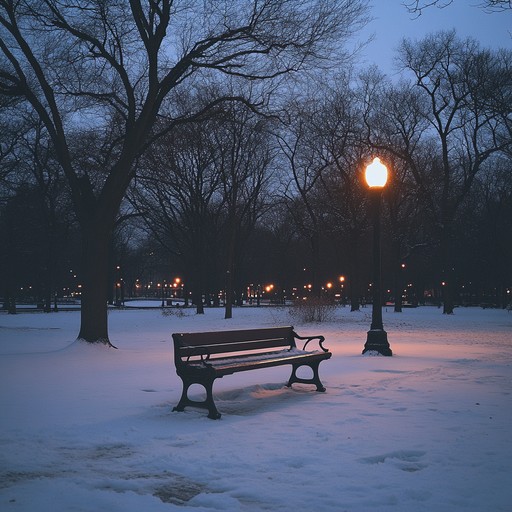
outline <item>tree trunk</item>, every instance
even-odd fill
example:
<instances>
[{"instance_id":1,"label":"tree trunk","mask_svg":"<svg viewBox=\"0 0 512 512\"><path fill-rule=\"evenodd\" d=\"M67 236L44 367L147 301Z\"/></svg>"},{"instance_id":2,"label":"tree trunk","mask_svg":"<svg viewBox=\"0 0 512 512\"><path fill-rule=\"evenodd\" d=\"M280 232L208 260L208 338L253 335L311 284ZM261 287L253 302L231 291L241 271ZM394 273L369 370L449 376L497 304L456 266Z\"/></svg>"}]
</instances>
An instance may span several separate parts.
<instances>
[{"instance_id":1,"label":"tree trunk","mask_svg":"<svg viewBox=\"0 0 512 512\"><path fill-rule=\"evenodd\" d=\"M393 265L394 273L393 277L394 297L394 312L402 312L402 293L404 285L403 274L404 270L401 263L402 259L401 258L400 241L395 240L394 244L393 257Z\"/></svg>"},{"instance_id":2,"label":"tree trunk","mask_svg":"<svg viewBox=\"0 0 512 512\"><path fill-rule=\"evenodd\" d=\"M453 314L455 306L454 299L455 291L454 293L454 288L451 276L449 276L447 281L443 288L443 314Z\"/></svg>"},{"instance_id":3,"label":"tree trunk","mask_svg":"<svg viewBox=\"0 0 512 512\"><path fill-rule=\"evenodd\" d=\"M204 305L203 300L204 284L202 264L199 260L197 268L196 266L197 272L197 278L194 284L193 297L194 295L194 302L196 306L196 314L204 314Z\"/></svg>"},{"instance_id":4,"label":"tree trunk","mask_svg":"<svg viewBox=\"0 0 512 512\"><path fill-rule=\"evenodd\" d=\"M195 290L194 293L194 300L196 307L196 314L204 314L204 306L203 299L202 288L198 286Z\"/></svg>"},{"instance_id":5,"label":"tree trunk","mask_svg":"<svg viewBox=\"0 0 512 512\"><path fill-rule=\"evenodd\" d=\"M17 313L16 306L16 300L14 295L10 295L10 293L7 298L7 308L8 314L12 315Z\"/></svg>"},{"instance_id":6,"label":"tree trunk","mask_svg":"<svg viewBox=\"0 0 512 512\"><path fill-rule=\"evenodd\" d=\"M225 319L232 319L233 292L233 274L229 269L226 273L226 280L225 303ZM229 268L232 268L230 261L229 263Z\"/></svg>"},{"instance_id":7,"label":"tree trunk","mask_svg":"<svg viewBox=\"0 0 512 512\"><path fill-rule=\"evenodd\" d=\"M311 267L312 285L312 289L313 295L320 298L321 296L322 288L319 282L319 273L320 251L320 238L316 227L310 239L311 249Z\"/></svg>"},{"instance_id":8,"label":"tree trunk","mask_svg":"<svg viewBox=\"0 0 512 512\"><path fill-rule=\"evenodd\" d=\"M404 284L402 278L402 267L395 265L394 288L394 312L402 312L402 292Z\"/></svg>"},{"instance_id":9,"label":"tree trunk","mask_svg":"<svg viewBox=\"0 0 512 512\"><path fill-rule=\"evenodd\" d=\"M455 306L455 274L451 248L452 242L451 229L446 227L446 223L441 236L441 247L443 260L442 261L444 271L443 292L443 314L453 314Z\"/></svg>"},{"instance_id":10,"label":"tree trunk","mask_svg":"<svg viewBox=\"0 0 512 512\"><path fill-rule=\"evenodd\" d=\"M227 253L226 287L225 298L225 319L232 319L232 310L234 295L234 289L233 291L234 283L235 257L236 239L237 235L235 222L233 219L230 223L231 227L230 234L230 240Z\"/></svg>"},{"instance_id":11,"label":"tree trunk","mask_svg":"<svg viewBox=\"0 0 512 512\"><path fill-rule=\"evenodd\" d=\"M81 324L78 339L91 343L102 343L110 346L114 346L109 342L107 316L108 284L108 274L109 251L113 222L110 227L107 222L92 222L82 229L82 265L81 274L82 280L81 309Z\"/></svg>"},{"instance_id":12,"label":"tree trunk","mask_svg":"<svg viewBox=\"0 0 512 512\"><path fill-rule=\"evenodd\" d=\"M349 268L350 270L348 278L348 285L350 297L351 312L358 311L360 310L360 305L359 292L360 288L359 269L359 239L356 237L351 237L348 249L349 253Z\"/></svg>"}]
</instances>

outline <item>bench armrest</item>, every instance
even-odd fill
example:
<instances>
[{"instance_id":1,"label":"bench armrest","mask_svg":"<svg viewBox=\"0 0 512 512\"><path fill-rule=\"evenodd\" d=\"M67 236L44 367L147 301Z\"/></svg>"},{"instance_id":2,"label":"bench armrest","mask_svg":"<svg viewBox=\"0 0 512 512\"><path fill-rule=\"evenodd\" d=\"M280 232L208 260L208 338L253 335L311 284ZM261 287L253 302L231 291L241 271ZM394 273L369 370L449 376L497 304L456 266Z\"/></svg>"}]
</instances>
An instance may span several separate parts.
<instances>
[{"instance_id":1,"label":"bench armrest","mask_svg":"<svg viewBox=\"0 0 512 512\"><path fill-rule=\"evenodd\" d=\"M328 352L328 348L327 350L323 345L324 340L325 342L325 337L320 335L321 336L307 336L305 337L297 335L293 330L293 334L296 339L302 340L306 340L306 341L302 349L303 350L305 350L310 341L317 339L319 343L319 345L322 351L327 352Z\"/></svg>"},{"instance_id":2,"label":"bench armrest","mask_svg":"<svg viewBox=\"0 0 512 512\"><path fill-rule=\"evenodd\" d=\"M206 366L212 366L207 362L210 358L210 354L208 350L203 347L184 346L189 352L190 352L186 359L187 364L189 362L191 357L200 356L200 362Z\"/></svg>"}]
</instances>

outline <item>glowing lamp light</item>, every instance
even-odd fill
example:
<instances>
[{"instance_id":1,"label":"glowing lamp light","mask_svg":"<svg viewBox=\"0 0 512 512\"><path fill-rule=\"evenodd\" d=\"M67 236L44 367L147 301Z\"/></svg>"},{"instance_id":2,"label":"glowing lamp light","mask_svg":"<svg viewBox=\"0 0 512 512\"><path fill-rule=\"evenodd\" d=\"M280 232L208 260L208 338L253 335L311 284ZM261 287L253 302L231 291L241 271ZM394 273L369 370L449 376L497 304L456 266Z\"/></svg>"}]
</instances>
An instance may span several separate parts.
<instances>
[{"instance_id":1,"label":"glowing lamp light","mask_svg":"<svg viewBox=\"0 0 512 512\"><path fill-rule=\"evenodd\" d=\"M376 156L371 164L366 167L365 176L368 186L372 191L369 195L371 196L370 207L373 219L373 281L370 285L369 290L371 289L373 298L372 303L372 321L370 329L367 334L367 338L363 352L363 354L370 352L377 352L384 356L392 356L392 351L389 345L386 332L383 327L382 316L381 269L381 240L380 231L381 191L386 184L388 176L388 171L385 165Z\"/></svg>"},{"instance_id":2,"label":"glowing lamp light","mask_svg":"<svg viewBox=\"0 0 512 512\"><path fill-rule=\"evenodd\" d=\"M380 158L375 157L371 164L366 167L365 178L367 183L370 188L383 188L386 184L388 176L388 171L386 166L381 162Z\"/></svg>"}]
</instances>

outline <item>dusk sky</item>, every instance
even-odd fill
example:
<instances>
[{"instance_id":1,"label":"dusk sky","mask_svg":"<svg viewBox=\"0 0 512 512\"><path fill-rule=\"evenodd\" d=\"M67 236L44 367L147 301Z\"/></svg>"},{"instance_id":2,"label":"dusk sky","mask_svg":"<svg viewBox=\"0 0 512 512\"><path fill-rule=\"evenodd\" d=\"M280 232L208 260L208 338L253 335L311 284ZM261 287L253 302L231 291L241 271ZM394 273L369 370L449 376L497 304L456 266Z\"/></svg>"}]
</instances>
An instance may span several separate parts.
<instances>
[{"instance_id":1,"label":"dusk sky","mask_svg":"<svg viewBox=\"0 0 512 512\"><path fill-rule=\"evenodd\" d=\"M465 37L470 36L478 40L483 47L499 48L500 47L512 49L512 10L487 14L479 5L482 0L454 0L453 3L442 9L433 7L424 10L422 15L416 18L408 12L404 5L404 0L373 0L372 14L374 19L365 30L364 35L375 34L375 39L365 50L362 56L365 60L366 65L377 64L388 76L393 74L393 58L397 45L403 37L414 39L420 39L432 31L456 29L459 36Z\"/></svg>"}]
</instances>

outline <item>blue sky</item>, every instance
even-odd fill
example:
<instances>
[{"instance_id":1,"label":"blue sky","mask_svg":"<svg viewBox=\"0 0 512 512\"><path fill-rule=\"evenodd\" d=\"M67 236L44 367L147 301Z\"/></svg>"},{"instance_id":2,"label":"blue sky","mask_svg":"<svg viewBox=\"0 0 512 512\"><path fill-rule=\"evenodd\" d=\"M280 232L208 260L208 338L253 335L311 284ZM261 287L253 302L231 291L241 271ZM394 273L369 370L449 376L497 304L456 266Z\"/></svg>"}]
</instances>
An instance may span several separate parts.
<instances>
[{"instance_id":1,"label":"blue sky","mask_svg":"<svg viewBox=\"0 0 512 512\"><path fill-rule=\"evenodd\" d=\"M361 57L367 65L375 63L387 74L392 75L393 71L392 61L395 47L403 37L414 39L420 39L430 32L455 28L460 37L472 36L479 41L482 46L495 48L502 47L512 49L512 10L489 14L479 7L481 0L453 0L453 3L442 9L432 7L425 9L420 17L415 19L406 9L403 4L405 0L373 0L372 14L375 19L369 24L363 35L375 34L375 39L364 51Z\"/></svg>"}]
</instances>

